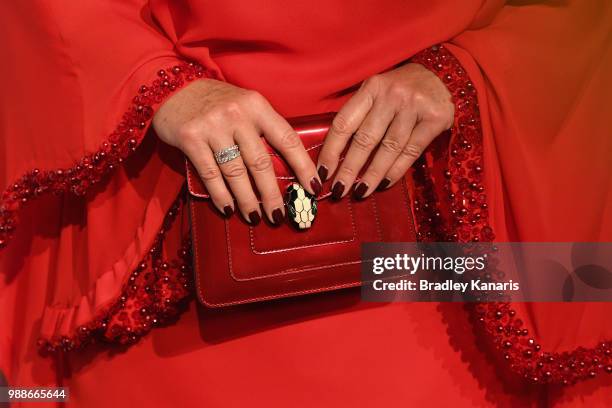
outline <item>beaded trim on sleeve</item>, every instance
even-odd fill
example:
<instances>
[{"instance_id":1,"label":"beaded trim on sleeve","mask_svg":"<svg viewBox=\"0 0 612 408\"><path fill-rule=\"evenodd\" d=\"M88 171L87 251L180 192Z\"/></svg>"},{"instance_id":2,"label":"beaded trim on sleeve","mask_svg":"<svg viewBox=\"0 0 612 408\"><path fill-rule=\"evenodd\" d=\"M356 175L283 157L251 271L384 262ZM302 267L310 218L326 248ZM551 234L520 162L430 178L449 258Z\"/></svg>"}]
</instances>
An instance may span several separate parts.
<instances>
[{"instance_id":1,"label":"beaded trim on sleeve","mask_svg":"<svg viewBox=\"0 0 612 408\"><path fill-rule=\"evenodd\" d=\"M426 241L475 242L492 242L496 237L488 222L487 198L483 182L483 138L476 90L468 75L457 59L443 45L436 45L417 54L411 61L423 65L436 74L445 84L451 93L456 107L454 124L448 149L444 152L447 165L444 175L446 181L442 196L436 192L430 173L431 169L423 159L419 161L413 176L417 182L413 208L417 223L419 240ZM612 341L605 341L592 348L579 347L571 351L559 353L546 352L523 326L523 322L509 303L498 302L494 303L479 303L466 305L478 323L476 329L485 334L511 370L533 384L553 384L570 385L605 373L612 374Z\"/></svg>"},{"instance_id":2,"label":"beaded trim on sleeve","mask_svg":"<svg viewBox=\"0 0 612 408\"><path fill-rule=\"evenodd\" d=\"M166 97L186 83L202 77L215 77L215 74L196 63L190 62L179 64L157 72L158 76L149 86L141 85L129 108L124 114L120 123L96 152L87 155L69 168L49 170L33 169L9 186L0 196L0 250L6 246L16 228L18 211L28 202L46 193L71 193L83 196L91 186L97 183L107 174L122 163L137 147L144 136L145 131L154 114L153 106L162 102Z\"/></svg>"},{"instance_id":3,"label":"beaded trim on sleeve","mask_svg":"<svg viewBox=\"0 0 612 408\"><path fill-rule=\"evenodd\" d=\"M161 228L152 246L147 254L126 280L120 294L116 300L96 313L89 322L78 327L71 334L49 338L39 338L38 347L42 355L60 351L70 351L82 348L89 344L99 341L125 345L135 343L152 329L168 322L177 317L187 303L193 296L191 262L191 240L189 234L184 240L174 259L166 260L162 257L165 234L171 227L181 210L184 203L185 192L184 188L165 217Z\"/></svg>"}]
</instances>

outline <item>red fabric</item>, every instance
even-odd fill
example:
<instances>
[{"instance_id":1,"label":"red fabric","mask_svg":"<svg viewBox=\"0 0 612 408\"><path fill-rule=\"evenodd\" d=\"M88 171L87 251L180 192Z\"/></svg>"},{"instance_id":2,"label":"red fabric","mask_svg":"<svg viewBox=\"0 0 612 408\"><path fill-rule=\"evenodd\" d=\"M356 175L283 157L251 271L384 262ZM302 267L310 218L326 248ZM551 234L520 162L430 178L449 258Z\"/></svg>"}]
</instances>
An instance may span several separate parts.
<instances>
[{"instance_id":1,"label":"red fabric","mask_svg":"<svg viewBox=\"0 0 612 408\"><path fill-rule=\"evenodd\" d=\"M479 1L375 1L267 2L265 6L240 1L89 1L67 5L4 2L0 16L3 89L0 98L0 191L6 191L27 172L73 168L112 136L142 85L150 86L161 70L192 59L233 84L261 91L283 115L292 116L337 110L361 80L403 62L439 41L458 58L477 89L483 130L485 180L491 225L499 241L603 241L612 239L610 195L612 164L606 101L610 88L612 7L604 1L526 2ZM162 145L141 129L134 141L140 145L126 162L112 170L83 196L43 194L23 206L7 247L0 252L0 366L12 385L61 384L70 387L74 406L123 406L146 403L152 406L220 406L253 404L307 406L392 406L432 402L467 406L544 404L610 406L610 376L601 376L564 390L525 386L508 378L507 368L481 349L481 342L469 331L467 317L459 305L411 304L370 305L358 303L358 294L349 291L219 311L204 310L192 304L179 321L149 335L122 354L107 354L101 346L49 359L36 354L36 338L65 335L96 315L100 308L119 297L125 282L147 253L183 183L179 152ZM591 348L612 337L606 304L517 305L518 312L547 351L565 351L581 346ZM177 223L166 235L164 252L172 257L185 233Z\"/></svg>"}]
</instances>

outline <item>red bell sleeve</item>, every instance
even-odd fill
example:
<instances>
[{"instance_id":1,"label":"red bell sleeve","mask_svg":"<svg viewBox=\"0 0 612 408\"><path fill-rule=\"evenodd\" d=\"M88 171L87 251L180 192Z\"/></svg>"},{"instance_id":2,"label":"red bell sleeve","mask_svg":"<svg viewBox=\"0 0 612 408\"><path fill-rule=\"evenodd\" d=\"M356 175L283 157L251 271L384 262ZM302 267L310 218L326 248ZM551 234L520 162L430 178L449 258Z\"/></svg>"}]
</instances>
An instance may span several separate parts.
<instances>
[{"instance_id":1,"label":"red bell sleeve","mask_svg":"<svg viewBox=\"0 0 612 408\"><path fill-rule=\"evenodd\" d=\"M166 252L160 243L180 207L175 201L183 183L179 152L160 143L148 131L155 109L174 91L195 78L220 76L213 61L204 59L196 63L182 60L175 54L173 42L158 31L144 0L79 2L3 2L0 6L0 61L0 74L5 80L0 99L0 315L0 367L10 378L17 361L27 360L26 351L35 348L36 336L30 336L31 327L39 327L42 338L68 349L95 331L129 340L134 335L119 323L126 321L118 308L121 296L135 283L129 279L131 271L178 275L181 264L176 261L155 270L151 256L154 251ZM155 322L186 294L141 295L146 285L139 280L130 308L148 307L152 310L146 317ZM174 252L166 257L170 260L176 258L182 232L169 240ZM139 330L146 331L151 327L138 320Z\"/></svg>"},{"instance_id":2,"label":"red bell sleeve","mask_svg":"<svg viewBox=\"0 0 612 408\"><path fill-rule=\"evenodd\" d=\"M455 125L450 133L437 140L414 171L415 212L421 239L436 241L560 242L609 241L612 237L610 192L612 187L612 146L609 134L609 92L612 88L612 55L609 51L612 28L612 8L608 3L572 1L548 3L514 1L502 6L500 2L489 2L466 31L418 54L412 60L426 66L440 77L452 92L456 107ZM601 381L612 372L612 326L603 322L609 321L610 305L605 303L553 303L509 304L502 303L469 306L478 331L492 350L492 357L510 372L535 384L554 384L571 385L583 380L597 378ZM431 224L433 217L442 217L441 223Z\"/></svg>"}]
</instances>

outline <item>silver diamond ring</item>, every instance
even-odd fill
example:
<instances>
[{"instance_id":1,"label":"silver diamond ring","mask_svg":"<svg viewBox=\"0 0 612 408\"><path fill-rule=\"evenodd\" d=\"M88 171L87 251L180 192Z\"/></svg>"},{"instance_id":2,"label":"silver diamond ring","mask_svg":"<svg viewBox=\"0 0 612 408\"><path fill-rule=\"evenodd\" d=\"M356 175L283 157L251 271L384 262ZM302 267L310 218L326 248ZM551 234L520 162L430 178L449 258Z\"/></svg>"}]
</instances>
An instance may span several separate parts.
<instances>
[{"instance_id":1,"label":"silver diamond ring","mask_svg":"<svg viewBox=\"0 0 612 408\"><path fill-rule=\"evenodd\" d=\"M226 148L214 153L214 156L217 163L220 164L226 163L237 158L241 155L238 144L233 146Z\"/></svg>"}]
</instances>

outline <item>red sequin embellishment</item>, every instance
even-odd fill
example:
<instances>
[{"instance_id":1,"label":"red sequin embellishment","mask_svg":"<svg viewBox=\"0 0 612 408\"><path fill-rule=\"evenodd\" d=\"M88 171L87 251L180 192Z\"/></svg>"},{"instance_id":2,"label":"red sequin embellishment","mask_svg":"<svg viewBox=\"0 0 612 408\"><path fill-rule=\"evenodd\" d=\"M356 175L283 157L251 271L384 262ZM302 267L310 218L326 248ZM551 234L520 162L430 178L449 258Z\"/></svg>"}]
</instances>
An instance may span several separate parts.
<instances>
[{"instance_id":1,"label":"red sequin embellishment","mask_svg":"<svg viewBox=\"0 0 612 408\"><path fill-rule=\"evenodd\" d=\"M448 165L439 178L424 156L414 165L415 197L413 207L418 229L418 238L423 241L474 242L491 242L496 238L488 220L488 210L486 193L483 184L483 162L482 133L476 89L460 63L445 47L438 45L423 51L415 56L411 61L423 65L432 71L444 82L451 93L455 104L455 120L448 147L442 152L442 160ZM612 341L603 342L593 348L580 347L570 352L554 353L545 351L523 326L523 322L508 302L467 304L468 308L480 325L476 329L485 335L497 349L512 371L534 384L555 384L570 385L582 380L594 378L603 373L612 374ZM434 177L447 180L445 185L433 184Z\"/></svg>"},{"instance_id":2,"label":"red sequin embellishment","mask_svg":"<svg viewBox=\"0 0 612 408\"><path fill-rule=\"evenodd\" d=\"M49 192L60 194L69 192L78 195L84 195L86 191L123 162L137 147L144 135L144 131L154 114L153 106L162 102L166 97L189 81L204 77L215 77L215 73L196 63L191 62L180 64L158 72L159 77L148 86L141 86L130 107L124 114L118 126L96 152L86 156L70 168L43 171L35 168L10 185L0 196L0 250L6 246L16 227L18 210L29 201Z\"/></svg>"},{"instance_id":3,"label":"red sequin embellishment","mask_svg":"<svg viewBox=\"0 0 612 408\"><path fill-rule=\"evenodd\" d=\"M174 259L164 261L162 254L165 231L169 230L182 207L185 195L183 190L165 217L160 231L147 255L132 272L124 284L120 297L110 306L98 312L94 319L88 323L79 327L69 335L49 339L41 338L38 341L39 350L44 354L60 351L70 351L81 348L93 342L102 341L123 344L133 344L153 328L162 325L177 316L192 296L191 241L190 237L185 238L181 248Z\"/></svg>"}]
</instances>

